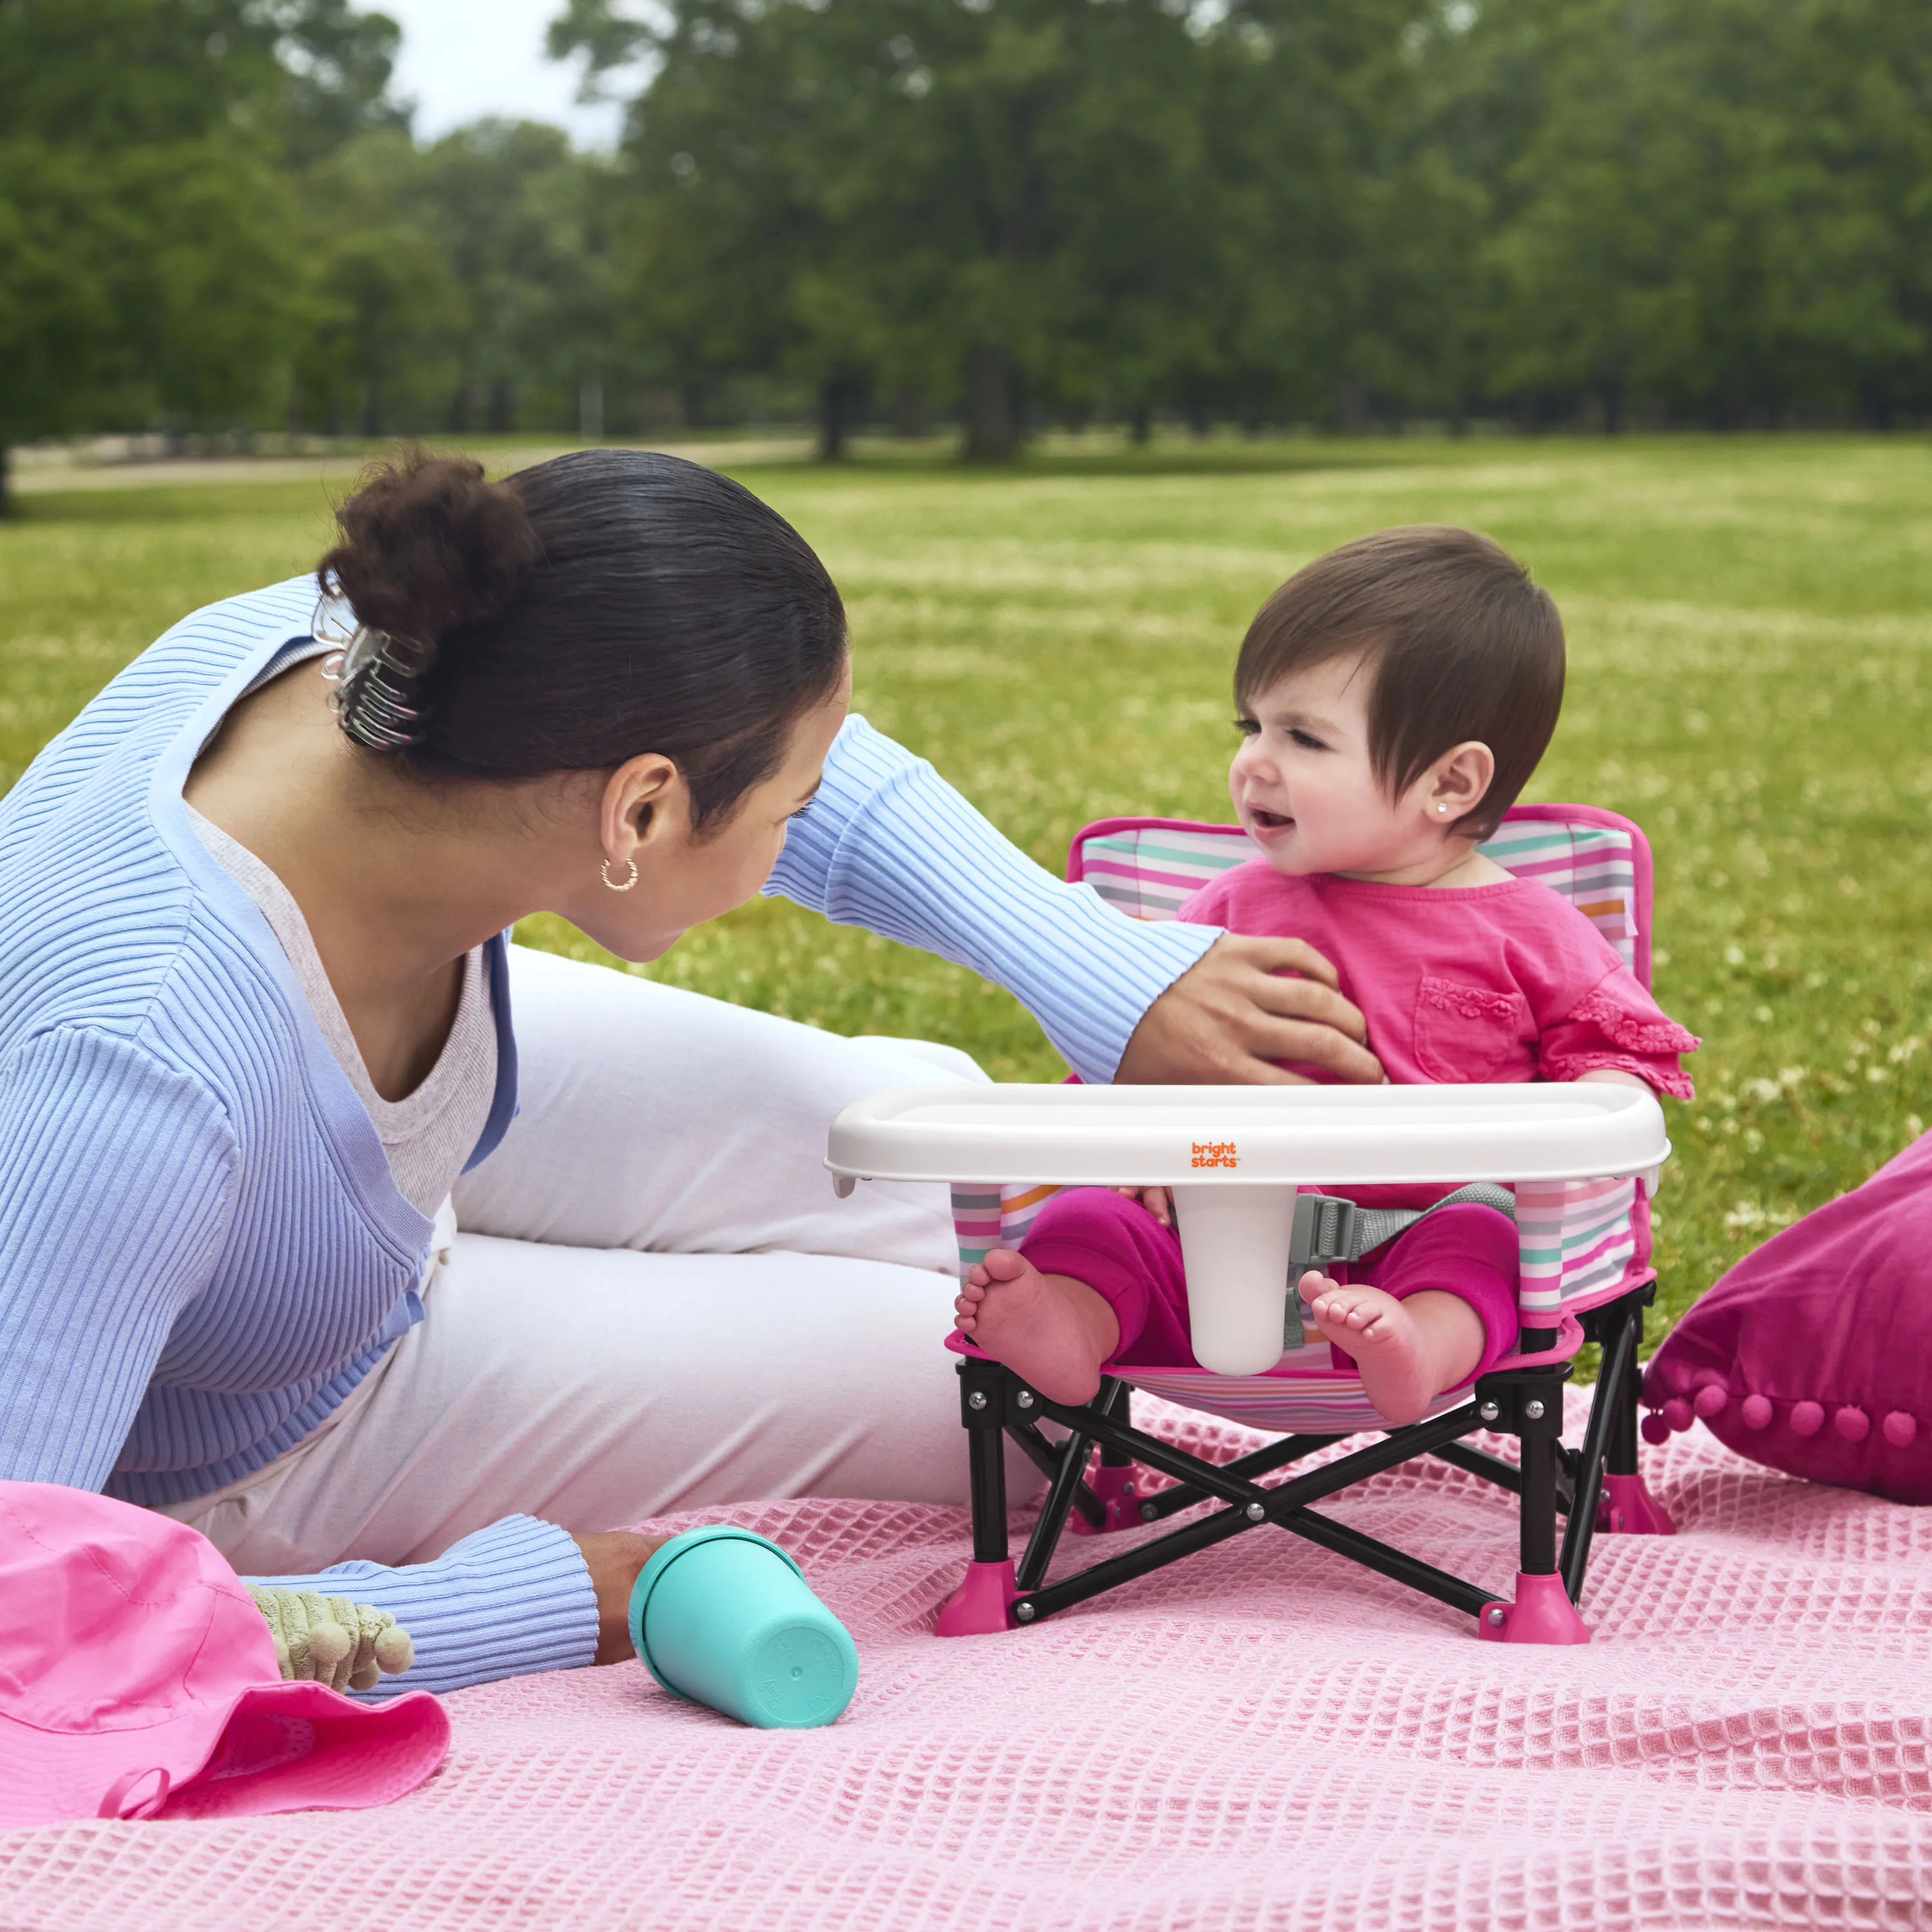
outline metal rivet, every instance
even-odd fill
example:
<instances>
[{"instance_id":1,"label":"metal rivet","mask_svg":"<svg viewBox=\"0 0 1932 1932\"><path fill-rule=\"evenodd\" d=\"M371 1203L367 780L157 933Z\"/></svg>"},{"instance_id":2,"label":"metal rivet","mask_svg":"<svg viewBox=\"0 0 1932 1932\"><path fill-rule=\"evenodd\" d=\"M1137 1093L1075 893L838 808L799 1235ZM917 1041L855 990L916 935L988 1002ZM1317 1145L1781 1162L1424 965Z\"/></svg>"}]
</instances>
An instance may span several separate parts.
<instances>
[{"instance_id":1,"label":"metal rivet","mask_svg":"<svg viewBox=\"0 0 1932 1932\"><path fill-rule=\"evenodd\" d=\"M1507 1622L1507 1610L1504 1606L1496 1604L1490 1606L1484 1613L1486 1621L1492 1627L1501 1627Z\"/></svg>"},{"instance_id":2,"label":"metal rivet","mask_svg":"<svg viewBox=\"0 0 1932 1932\"><path fill-rule=\"evenodd\" d=\"M1246 1506L1245 1513L1249 1520L1258 1522L1265 1520L1266 1511L1264 1505L1258 1502L1252 1502Z\"/></svg>"},{"instance_id":3,"label":"metal rivet","mask_svg":"<svg viewBox=\"0 0 1932 1932\"><path fill-rule=\"evenodd\" d=\"M1022 1602L1013 1606L1013 1615L1016 1621L1022 1624L1029 1623L1034 1619L1036 1613L1034 1606L1029 1603Z\"/></svg>"},{"instance_id":4,"label":"metal rivet","mask_svg":"<svg viewBox=\"0 0 1932 1932\"><path fill-rule=\"evenodd\" d=\"M1016 1397L1017 1406L1022 1409L1031 1408L1034 1403L1034 1397L1031 1391L1022 1389L1018 1392Z\"/></svg>"},{"instance_id":5,"label":"metal rivet","mask_svg":"<svg viewBox=\"0 0 1932 1932\"><path fill-rule=\"evenodd\" d=\"M1158 1520L1159 1513L1156 1504L1153 1501L1147 1501L1140 1504L1139 1514L1143 1521L1150 1522Z\"/></svg>"},{"instance_id":6,"label":"metal rivet","mask_svg":"<svg viewBox=\"0 0 1932 1932\"><path fill-rule=\"evenodd\" d=\"M1479 1405L1478 1412L1480 1419L1485 1422L1494 1422L1499 1418L1500 1412L1498 1406L1492 1401L1485 1401Z\"/></svg>"},{"instance_id":7,"label":"metal rivet","mask_svg":"<svg viewBox=\"0 0 1932 1932\"><path fill-rule=\"evenodd\" d=\"M1122 1496L1130 1496L1136 1493L1136 1484L1132 1480L1130 1479L1121 1484L1120 1487Z\"/></svg>"},{"instance_id":8,"label":"metal rivet","mask_svg":"<svg viewBox=\"0 0 1932 1932\"><path fill-rule=\"evenodd\" d=\"M983 1391L972 1391L968 1396L968 1406L976 1411L985 1409L987 1406L987 1398Z\"/></svg>"},{"instance_id":9,"label":"metal rivet","mask_svg":"<svg viewBox=\"0 0 1932 1932\"><path fill-rule=\"evenodd\" d=\"M1544 1402L1539 1399L1532 1398L1525 1403L1525 1414L1532 1420L1540 1419L1545 1412Z\"/></svg>"}]
</instances>

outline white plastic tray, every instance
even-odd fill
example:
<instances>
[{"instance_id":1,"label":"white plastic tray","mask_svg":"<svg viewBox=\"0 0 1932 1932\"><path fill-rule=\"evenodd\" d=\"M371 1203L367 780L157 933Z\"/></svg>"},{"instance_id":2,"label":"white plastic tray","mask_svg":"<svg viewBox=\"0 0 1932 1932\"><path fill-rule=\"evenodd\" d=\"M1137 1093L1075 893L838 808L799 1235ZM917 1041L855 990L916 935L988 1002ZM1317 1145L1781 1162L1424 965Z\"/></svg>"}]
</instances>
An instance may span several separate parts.
<instances>
[{"instance_id":1,"label":"white plastic tray","mask_svg":"<svg viewBox=\"0 0 1932 1932\"><path fill-rule=\"evenodd\" d=\"M861 1178L1003 1184L1022 1183L1172 1186L1186 1273L1193 1351L1203 1366L1223 1374L1257 1374L1272 1366L1280 1356L1294 1199L1298 1187L1405 1183L1517 1182L1641 1176L1652 1191L1670 1148L1660 1108L1649 1092L1614 1084L1351 1087L1107 1087L950 1084L895 1089L854 1103L832 1124L826 1163L842 1196Z\"/></svg>"},{"instance_id":2,"label":"white plastic tray","mask_svg":"<svg viewBox=\"0 0 1932 1932\"><path fill-rule=\"evenodd\" d=\"M891 1090L848 1106L832 1124L826 1166L839 1178L1076 1184L1460 1183L1650 1176L1671 1152L1660 1107L1648 1091L1607 1084L1362 1087L932 1085Z\"/></svg>"}]
</instances>

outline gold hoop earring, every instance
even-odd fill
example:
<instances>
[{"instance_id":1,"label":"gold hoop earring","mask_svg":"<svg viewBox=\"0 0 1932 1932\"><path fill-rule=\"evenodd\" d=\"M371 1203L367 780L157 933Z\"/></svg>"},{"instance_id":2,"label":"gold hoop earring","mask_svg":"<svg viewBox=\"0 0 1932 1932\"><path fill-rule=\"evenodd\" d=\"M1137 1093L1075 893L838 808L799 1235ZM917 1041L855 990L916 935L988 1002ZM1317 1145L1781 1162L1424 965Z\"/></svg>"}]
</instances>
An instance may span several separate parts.
<instances>
[{"instance_id":1,"label":"gold hoop earring","mask_svg":"<svg viewBox=\"0 0 1932 1932\"><path fill-rule=\"evenodd\" d=\"M607 857L600 868L603 884L611 891L618 892L628 892L637 884L639 874L634 857L627 860L628 877L622 884L618 884L610 878L610 862Z\"/></svg>"}]
</instances>

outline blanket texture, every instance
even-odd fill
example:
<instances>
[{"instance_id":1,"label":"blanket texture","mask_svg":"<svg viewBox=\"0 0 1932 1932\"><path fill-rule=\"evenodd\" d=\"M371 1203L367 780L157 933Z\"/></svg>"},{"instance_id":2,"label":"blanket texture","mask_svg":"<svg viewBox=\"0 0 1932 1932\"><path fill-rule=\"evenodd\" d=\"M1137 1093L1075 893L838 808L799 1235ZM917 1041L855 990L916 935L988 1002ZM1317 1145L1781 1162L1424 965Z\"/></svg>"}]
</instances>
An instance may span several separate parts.
<instances>
[{"instance_id":1,"label":"blanket texture","mask_svg":"<svg viewBox=\"0 0 1932 1932\"><path fill-rule=\"evenodd\" d=\"M1699 1430L1647 1456L1650 1479L1682 1528L1676 1539L1602 1538L1584 1607L1597 1641L1576 1650L1483 1644L1466 1620L1266 1527L1034 1630L942 1642L928 1631L969 1548L961 1512L850 1502L786 1502L724 1513L788 1546L860 1642L862 1679L846 1718L820 1732L756 1733L665 1696L636 1664L518 1680L452 1696L453 1750L440 1774L386 1810L201 1823L86 1823L0 1835L0 1924L13 1932L323 1926L449 1932L542 1927L732 1932L1571 1932L1571 1928L1932 1925L1932 1515L1743 1463ZM1505 1586L1514 1567L1510 1506L1470 1478L1434 1464L1379 1479L1328 1509L1467 1575ZM1223 1459L1258 1441L1237 1428L1147 1403L1142 1424ZM1069 1539L1074 1562L1122 1546Z\"/></svg>"}]
</instances>

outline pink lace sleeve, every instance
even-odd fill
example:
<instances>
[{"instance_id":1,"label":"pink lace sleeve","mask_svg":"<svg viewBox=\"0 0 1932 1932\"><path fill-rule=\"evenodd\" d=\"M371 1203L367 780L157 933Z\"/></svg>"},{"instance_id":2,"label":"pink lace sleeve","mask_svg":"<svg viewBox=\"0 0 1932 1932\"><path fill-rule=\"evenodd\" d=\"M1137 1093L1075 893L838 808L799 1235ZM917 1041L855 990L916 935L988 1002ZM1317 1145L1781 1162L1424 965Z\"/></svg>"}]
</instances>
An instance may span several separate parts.
<instances>
[{"instance_id":1,"label":"pink lace sleeve","mask_svg":"<svg viewBox=\"0 0 1932 1932\"><path fill-rule=\"evenodd\" d=\"M1665 1015L1631 974L1621 967L1599 982L1562 1021L1544 1030L1538 1042L1539 1077L1550 1082L1574 1081L1588 1072L1608 1070L1626 1072L1646 1081L1660 1093L1686 1100L1694 1095L1692 1083L1679 1063L1678 1055L1696 1050L1700 1040Z\"/></svg>"}]
</instances>

